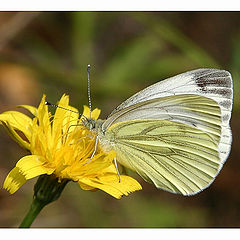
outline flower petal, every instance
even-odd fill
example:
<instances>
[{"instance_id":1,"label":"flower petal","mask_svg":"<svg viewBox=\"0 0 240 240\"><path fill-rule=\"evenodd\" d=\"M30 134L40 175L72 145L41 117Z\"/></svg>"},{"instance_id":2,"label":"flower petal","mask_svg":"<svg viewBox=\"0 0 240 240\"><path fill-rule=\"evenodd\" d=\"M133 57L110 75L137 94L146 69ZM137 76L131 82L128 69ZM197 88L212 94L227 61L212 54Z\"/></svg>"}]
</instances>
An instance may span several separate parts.
<instances>
[{"instance_id":1,"label":"flower petal","mask_svg":"<svg viewBox=\"0 0 240 240\"><path fill-rule=\"evenodd\" d=\"M116 154L114 151L111 151L107 153L103 153L95 154L92 160L90 160L88 157L85 162L82 162L83 165L81 166L79 174L81 176L86 176L90 177L95 174L98 173L98 175L100 175L111 172L112 173L116 174L116 169L112 162ZM91 162L87 163L89 160Z\"/></svg>"},{"instance_id":2,"label":"flower petal","mask_svg":"<svg viewBox=\"0 0 240 240\"><path fill-rule=\"evenodd\" d=\"M91 112L91 119L93 120L97 120L100 115L101 111L100 109L96 108ZM88 106L84 105L84 110L82 115L89 119L90 119L90 110Z\"/></svg>"},{"instance_id":3,"label":"flower petal","mask_svg":"<svg viewBox=\"0 0 240 240\"><path fill-rule=\"evenodd\" d=\"M55 113L54 116L52 128L54 133L57 132L62 131L63 124L63 120L67 111L61 108L57 108ZM64 94L61 98L58 104L58 106L65 107L63 108L68 108L69 101L69 97L68 96ZM58 135L60 134L55 134Z\"/></svg>"},{"instance_id":4,"label":"flower petal","mask_svg":"<svg viewBox=\"0 0 240 240\"><path fill-rule=\"evenodd\" d=\"M96 190L96 188L90 186L82 183L80 182L78 182L78 183L83 190L91 190L89 191L93 190Z\"/></svg>"},{"instance_id":5,"label":"flower petal","mask_svg":"<svg viewBox=\"0 0 240 240\"><path fill-rule=\"evenodd\" d=\"M93 120L97 120L99 118L101 111L100 109L96 108L92 111L91 116L91 117Z\"/></svg>"},{"instance_id":6,"label":"flower petal","mask_svg":"<svg viewBox=\"0 0 240 240\"><path fill-rule=\"evenodd\" d=\"M54 169L49 167L47 167L43 164L45 164L45 160L43 157L35 155L29 155L22 158L17 162L16 166L23 175L25 176L26 180L28 180L37 176L44 174L52 174L54 171Z\"/></svg>"},{"instance_id":7,"label":"flower petal","mask_svg":"<svg viewBox=\"0 0 240 240\"><path fill-rule=\"evenodd\" d=\"M142 189L141 185L134 179L128 176L122 175L121 176L121 180L119 183L119 179L118 175L114 174L106 174L108 175L98 176L98 178L93 178L95 179L85 178L81 178L79 182L80 187L82 183L88 185L88 186L100 189L106 192L116 198L119 199L123 196L121 195L126 195L126 196L130 193Z\"/></svg>"},{"instance_id":8,"label":"flower petal","mask_svg":"<svg viewBox=\"0 0 240 240\"><path fill-rule=\"evenodd\" d=\"M49 131L50 125L50 120L49 122L50 113L48 111L48 107L45 103L46 97L46 95L43 95L42 99L37 110L38 111L37 116L39 123L39 127L40 125L42 129L43 127L46 132L46 128L45 130L46 127Z\"/></svg>"},{"instance_id":9,"label":"flower petal","mask_svg":"<svg viewBox=\"0 0 240 240\"><path fill-rule=\"evenodd\" d=\"M61 98L58 104L59 108L57 108L54 117L52 127L52 138L53 146L57 146L58 148L62 146L62 142L61 140L63 135L67 136L69 133L74 131L77 126L79 126L79 115L78 110L70 106L69 105L69 96L68 96L64 94ZM61 108L66 108L64 109Z\"/></svg>"},{"instance_id":10,"label":"flower petal","mask_svg":"<svg viewBox=\"0 0 240 240\"><path fill-rule=\"evenodd\" d=\"M21 107L27 109L32 115L37 116L38 115L38 111L36 107L28 105L19 105L16 107Z\"/></svg>"},{"instance_id":11,"label":"flower petal","mask_svg":"<svg viewBox=\"0 0 240 240\"><path fill-rule=\"evenodd\" d=\"M25 177L20 171L18 167L16 167L12 169L6 178L4 182L3 187L5 189L11 194L15 193L23 184L27 181Z\"/></svg>"},{"instance_id":12,"label":"flower petal","mask_svg":"<svg viewBox=\"0 0 240 240\"><path fill-rule=\"evenodd\" d=\"M43 96L37 111L38 111L37 115L38 116L33 119L33 131L31 141L30 141L32 146L33 145L35 144L32 144L35 139L36 141L36 134L41 134L45 136L45 140L48 140L45 145L49 145L52 146L51 135L52 137L51 121L50 123L51 114L52 113L48 112L48 107L45 103L46 96L44 94Z\"/></svg>"},{"instance_id":13,"label":"flower petal","mask_svg":"<svg viewBox=\"0 0 240 240\"><path fill-rule=\"evenodd\" d=\"M32 119L26 115L20 112L14 111L8 111L1 114L0 115L0 121L3 122L8 122L12 127L13 128L18 130L24 133L25 136L29 139L30 139L31 133Z\"/></svg>"},{"instance_id":14,"label":"flower petal","mask_svg":"<svg viewBox=\"0 0 240 240\"><path fill-rule=\"evenodd\" d=\"M65 110L65 115L62 123L63 133L69 133L74 131L76 127L79 127L79 114L77 109L69 105L65 107L70 111Z\"/></svg>"},{"instance_id":15,"label":"flower petal","mask_svg":"<svg viewBox=\"0 0 240 240\"><path fill-rule=\"evenodd\" d=\"M11 137L21 146L24 148L28 149L29 151L30 147L30 144L21 137L13 128L8 122L4 122L2 120L2 122L0 121L3 126L8 132Z\"/></svg>"}]
</instances>

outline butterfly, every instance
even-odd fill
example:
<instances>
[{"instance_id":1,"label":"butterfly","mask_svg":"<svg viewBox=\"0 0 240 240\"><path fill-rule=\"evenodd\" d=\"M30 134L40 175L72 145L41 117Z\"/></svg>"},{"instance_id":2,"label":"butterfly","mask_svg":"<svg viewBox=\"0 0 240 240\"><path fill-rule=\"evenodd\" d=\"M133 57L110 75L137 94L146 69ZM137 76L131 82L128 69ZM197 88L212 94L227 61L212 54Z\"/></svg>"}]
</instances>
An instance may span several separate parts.
<instances>
[{"instance_id":1,"label":"butterfly","mask_svg":"<svg viewBox=\"0 0 240 240\"><path fill-rule=\"evenodd\" d=\"M152 183L158 188L174 193L178 193L184 195L193 195L207 188L214 180L220 171L230 152L232 139L231 131L229 123L231 117L233 90L231 74L225 70L211 69L204 68L186 72L156 83L137 93L125 101L112 111L106 120L88 120L91 126L90 129L97 132L97 141L105 151L114 150L116 153L116 160L122 165L136 172L145 180Z\"/></svg>"}]
</instances>

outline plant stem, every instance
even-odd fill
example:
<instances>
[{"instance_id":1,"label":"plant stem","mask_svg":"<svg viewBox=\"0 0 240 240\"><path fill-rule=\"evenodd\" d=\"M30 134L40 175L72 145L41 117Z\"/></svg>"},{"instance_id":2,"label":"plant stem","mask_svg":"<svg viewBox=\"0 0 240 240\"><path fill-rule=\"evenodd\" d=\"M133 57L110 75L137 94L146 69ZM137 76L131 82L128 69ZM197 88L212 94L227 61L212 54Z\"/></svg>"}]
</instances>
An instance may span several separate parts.
<instances>
[{"instance_id":1,"label":"plant stem","mask_svg":"<svg viewBox=\"0 0 240 240\"><path fill-rule=\"evenodd\" d=\"M44 203L35 198L32 203L30 208L27 214L20 225L19 228L27 228L31 226L33 222L40 212L45 205Z\"/></svg>"},{"instance_id":2,"label":"plant stem","mask_svg":"<svg viewBox=\"0 0 240 240\"><path fill-rule=\"evenodd\" d=\"M19 227L21 228L25 228L30 227L33 222L43 208L44 207L48 204L52 202L57 200L60 196L62 192L69 180L65 179L63 179L60 183L59 180L53 175L40 175L34 187L34 192L33 201L29 210L27 214L22 222Z\"/></svg>"}]
</instances>

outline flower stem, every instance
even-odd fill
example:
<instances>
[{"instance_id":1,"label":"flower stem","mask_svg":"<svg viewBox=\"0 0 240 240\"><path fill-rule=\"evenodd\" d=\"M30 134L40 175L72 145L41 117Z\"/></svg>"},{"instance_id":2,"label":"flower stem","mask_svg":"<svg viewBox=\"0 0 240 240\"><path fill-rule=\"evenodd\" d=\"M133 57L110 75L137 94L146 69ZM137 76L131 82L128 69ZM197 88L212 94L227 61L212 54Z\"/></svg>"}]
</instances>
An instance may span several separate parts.
<instances>
[{"instance_id":1,"label":"flower stem","mask_svg":"<svg viewBox=\"0 0 240 240\"><path fill-rule=\"evenodd\" d=\"M43 208L44 207L48 204L52 202L57 200L60 196L62 192L69 180L65 179L60 182L59 181L54 175L40 175L34 187L34 192L33 201L29 210L29 211L22 222L19 227L21 228L25 228L30 227L33 222Z\"/></svg>"},{"instance_id":2,"label":"flower stem","mask_svg":"<svg viewBox=\"0 0 240 240\"><path fill-rule=\"evenodd\" d=\"M30 227L33 222L40 212L45 205L44 203L35 198L32 203L30 208L27 214L20 225L19 228L26 228Z\"/></svg>"}]
</instances>

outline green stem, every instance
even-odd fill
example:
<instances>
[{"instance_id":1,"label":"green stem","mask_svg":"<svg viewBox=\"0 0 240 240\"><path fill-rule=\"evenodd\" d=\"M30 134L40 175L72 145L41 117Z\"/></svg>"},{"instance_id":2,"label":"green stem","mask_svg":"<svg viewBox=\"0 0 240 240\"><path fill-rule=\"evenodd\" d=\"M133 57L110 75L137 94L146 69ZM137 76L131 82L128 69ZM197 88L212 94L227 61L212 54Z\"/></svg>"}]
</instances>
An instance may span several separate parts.
<instances>
[{"instance_id":1,"label":"green stem","mask_svg":"<svg viewBox=\"0 0 240 240\"><path fill-rule=\"evenodd\" d=\"M29 210L27 214L20 225L19 228L26 228L30 227L33 222L40 212L45 205L46 204L42 202L37 199L34 199Z\"/></svg>"},{"instance_id":2,"label":"green stem","mask_svg":"<svg viewBox=\"0 0 240 240\"><path fill-rule=\"evenodd\" d=\"M22 222L19 227L21 228L25 228L30 227L33 222L43 208L44 207L48 204L52 202L57 200L60 196L62 192L69 180L65 179L61 181L60 181L53 175L40 175L34 187L34 192L33 201L29 210L29 211Z\"/></svg>"}]
</instances>

